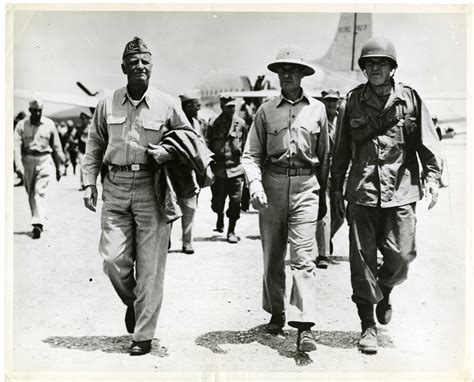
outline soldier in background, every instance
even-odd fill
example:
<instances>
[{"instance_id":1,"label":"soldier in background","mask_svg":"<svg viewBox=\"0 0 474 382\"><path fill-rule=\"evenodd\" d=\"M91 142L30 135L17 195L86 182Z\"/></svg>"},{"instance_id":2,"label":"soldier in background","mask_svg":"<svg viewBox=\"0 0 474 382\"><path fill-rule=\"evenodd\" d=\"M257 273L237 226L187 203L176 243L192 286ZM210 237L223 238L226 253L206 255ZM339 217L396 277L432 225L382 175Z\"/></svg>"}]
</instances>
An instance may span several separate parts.
<instances>
[{"instance_id":1,"label":"soldier in background","mask_svg":"<svg viewBox=\"0 0 474 382\"><path fill-rule=\"evenodd\" d=\"M229 198L229 205L227 211L227 216L229 220L227 235L227 241L230 243L238 243L238 238L235 234L236 221L240 218L242 191L244 184L244 171L241 160L243 150L247 136L247 127L244 120L235 115L236 100L232 97L220 96L220 103L222 112L215 120L211 122L207 132L207 143L210 150L215 154L214 158L215 164L213 171L215 175L215 181L211 187L212 193L212 210L218 215L215 231L223 233L224 229L224 210L227 197Z\"/></svg>"},{"instance_id":2,"label":"soldier in background","mask_svg":"<svg viewBox=\"0 0 474 382\"><path fill-rule=\"evenodd\" d=\"M331 207L330 209L323 219L317 221L316 232L316 238L318 250L318 254L316 258L316 267L322 269L326 269L328 266L329 257L333 252L332 238L339 228L343 225L344 219L339 217L335 210L334 205L330 199L330 180L328 180L328 185L326 193L326 205ZM331 162L333 153L336 128L338 111L340 103L340 94L338 91L332 90L321 91L321 101L325 104L328 124L328 131L330 148L329 153L329 161Z\"/></svg>"},{"instance_id":3,"label":"soldier in background","mask_svg":"<svg viewBox=\"0 0 474 382\"><path fill-rule=\"evenodd\" d=\"M195 174L193 172L196 193L192 196L187 198L178 197L178 201L182 214L181 220L182 234L182 252L189 255L194 254L193 241L193 225L195 212L197 208L197 198L199 191L199 187L196 180ZM181 105L182 109L190 124L199 135L204 139L206 128L205 122L198 119L198 112L200 109L200 95L198 90L192 90L184 93L180 95Z\"/></svg>"},{"instance_id":4,"label":"soldier in background","mask_svg":"<svg viewBox=\"0 0 474 382\"><path fill-rule=\"evenodd\" d=\"M19 121L14 132L14 155L17 174L23 179L29 202L32 218L32 239L39 239L44 229L46 211L45 198L51 174L53 169L53 164L56 168L56 178L58 182L61 177L60 166L64 160L64 156L61 145L58 133L54 123L51 119L42 116L43 104L38 100L31 100L29 106L30 118Z\"/></svg>"},{"instance_id":5,"label":"soldier in background","mask_svg":"<svg viewBox=\"0 0 474 382\"><path fill-rule=\"evenodd\" d=\"M80 117L81 121L81 125L77 127L76 138L77 142L78 158L80 177L80 186L79 191L83 191L85 189L84 182L83 165L83 161L86 150L87 139L88 139L89 128L91 121L91 117L83 112L81 112Z\"/></svg>"},{"instance_id":6,"label":"soldier in background","mask_svg":"<svg viewBox=\"0 0 474 382\"><path fill-rule=\"evenodd\" d=\"M360 352L377 353L377 331L374 315L374 303L378 322L383 325L389 324L392 316L392 307L390 296L393 288L407 279L409 265L416 257L415 235L416 223L416 202L423 198L418 159L424 171L426 193L431 199L429 210L437 203L441 165L440 144L428 110L416 91L401 83L396 83L393 78L398 65L394 44L384 38L375 37L367 41L362 48L358 64L369 81L351 90L341 104L331 173L333 198L341 217L344 212L344 198L348 201L347 218L349 229L349 252L353 301L356 305L362 329L359 345ZM383 255L383 265L377 266L377 250ZM343 187L349 163L351 164L344 196Z\"/></svg>"},{"instance_id":7,"label":"soldier in background","mask_svg":"<svg viewBox=\"0 0 474 382\"><path fill-rule=\"evenodd\" d=\"M74 176L76 172L78 153L78 149L77 130L76 126L72 120L67 120L66 123L67 127L67 131L65 135L65 150L67 153L68 161L72 166ZM67 173L68 164L65 165L64 174L66 177Z\"/></svg>"}]
</instances>

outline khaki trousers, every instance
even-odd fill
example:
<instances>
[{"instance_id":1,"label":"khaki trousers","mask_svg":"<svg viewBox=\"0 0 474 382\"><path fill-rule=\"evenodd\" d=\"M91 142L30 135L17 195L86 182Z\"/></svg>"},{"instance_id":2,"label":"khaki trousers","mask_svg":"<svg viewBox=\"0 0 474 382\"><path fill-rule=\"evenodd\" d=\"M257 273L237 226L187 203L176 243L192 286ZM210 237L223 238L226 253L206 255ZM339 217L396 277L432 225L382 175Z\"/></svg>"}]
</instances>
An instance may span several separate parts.
<instances>
[{"instance_id":1,"label":"khaki trousers","mask_svg":"<svg viewBox=\"0 0 474 382\"><path fill-rule=\"evenodd\" d=\"M45 221L46 201L46 193L54 166L51 155L36 156L24 155L22 161L24 168L24 183L27 194L32 217L32 224L39 224L44 225Z\"/></svg>"},{"instance_id":2,"label":"khaki trousers","mask_svg":"<svg viewBox=\"0 0 474 382\"><path fill-rule=\"evenodd\" d=\"M268 201L268 207L259 211L259 222L264 258L263 297L263 309L272 314L280 314L285 312L285 261L288 241L290 245L290 258L291 288L288 311L288 323L315 323L316 287L314 252L316 243L315 234L320 187L315 175L295 176L289 177L285 175L267 171L263 176L263 185Z\"/></svg>"},{"instance_id":3,"label":"khaki trousers","mask_svg":"<svg viewBox=\"0 0 474 382\"><path fill-rule=\"evenodd\" d=\"M152 340L155 331L163 297L163 286L170 230L170 226L164 220L159 218L158 209L153 183L153 173L146 171L123 172L117 171L109 171L105 178L103 188L103 206L101 218L102 233L99 246L99 251L104 260L104 271L109 277L114 288L125 305L134 305L136 322L135 331L133 337L134 341Z\"/></svg>"},{"instance_id":4,"label":"khaki trousers","mask_svg":"<svg viewBox=\"0 0 474 382\"><path fill-rule=\"evenodd\" d=\"M191 245L193 241L193 224L195 212L197 208L197 197L196 195L190 198L178 198L178 203L180 207L182 214L181 220L182 232L182 242L183 246Z\"/></svg>"}]
</instances>

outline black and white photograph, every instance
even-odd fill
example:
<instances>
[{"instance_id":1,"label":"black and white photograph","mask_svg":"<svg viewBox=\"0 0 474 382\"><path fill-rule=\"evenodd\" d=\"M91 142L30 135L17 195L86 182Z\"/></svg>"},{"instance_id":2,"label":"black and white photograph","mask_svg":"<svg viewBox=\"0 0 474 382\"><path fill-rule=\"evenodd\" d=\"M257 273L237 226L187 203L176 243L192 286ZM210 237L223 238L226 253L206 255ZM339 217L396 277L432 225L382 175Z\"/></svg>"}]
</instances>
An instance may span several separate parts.
<instances>
[{"instance_id":1,"label":"black and white photograph","mask_svg":"<svg viewBox=\"0 0 474 382\"><path fill-rule=\"evenodd\" d=\"M471 218L472 147L468 108L472 77L472 6L423 5L211 4L183 4L14 4L6 5L5 234L5 378L12 381L127 380L344 380L471 380Z\"/></svg>"}]
</instances>

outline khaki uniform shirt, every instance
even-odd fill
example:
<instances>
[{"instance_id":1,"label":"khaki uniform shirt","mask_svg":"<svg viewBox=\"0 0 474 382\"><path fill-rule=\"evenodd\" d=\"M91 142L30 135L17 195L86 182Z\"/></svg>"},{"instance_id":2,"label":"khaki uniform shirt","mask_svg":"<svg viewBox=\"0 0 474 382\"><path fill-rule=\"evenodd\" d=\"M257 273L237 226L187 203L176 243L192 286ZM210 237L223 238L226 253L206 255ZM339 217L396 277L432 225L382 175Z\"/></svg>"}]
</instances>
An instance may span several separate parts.
<instances>
[{"instance_id":1,"label":"khaki uniform shirt","mask_svg":"<svg viewBox=\"0 0 474 382\"><path fill-rule=\"evenodd\" d=\"M127 91L127 86L115 91L100 101L95 111L90 128L83 168L85 185L95 185L102 164L128 165L135 164L146 164L150 161L149 143L158 144L160 141L165 129L179 128L190 125L184 113L172 97L158 90L149 87L140 101L134 106Z\"/></svg>"},{"instance_id":2,"label":"khaki uniform shirt","mask_svg":"<svg viewBox=\"0 0 474 382\"><path fill-rule=\"evenodd\" d=\"M337 132L332 168L333 191L342 191L344 179L350 161L351 164L345 196L348 201L356 204L373 207L379 206L386 208L409 204L422 198L418 160L420 160L427 181L438 182L440 177L440 146L432 120L426 107L414 90L404 84L394 84L392 91L386 103L379 98L367 83L354 88L342 103L339 113ZM384 127L383 133L373 136Z\"/></svg>"},{"instance_id":3,"label":"khaki uniform shirt","mask_svg":"<svg viewBox=\"0 0 474 382\"><path fill-rule=\"evenodd\" d=\"M207 143L209 148L215 155L214 159L215 163L214 174L218 177L232 178L244 174L244 170L241 164L241 160L244 147L247 137L247 128L244 120L234 116L231 120L225 121L221 113L215 120L210 123L207 132Z\"/></svg>"},{"instance_id":4,"label":"khaki uniform shirt","mask_svg":"<svg viewBox=\"0 0 474 382\"><path fill-rule=\"evenodd\" d=\"M21 159L22 155L34 155L51 153L59 158L62 163L65 159L59 135L54 123L51 119L42 116L39 125L32 125L29 118L19 121L16 126L14 132L14 156L15 164L18 169L23 169L23 165Z\"/></svg>"},{"instance_id":5,"label":"khaki uniform shirt","mask_svg":"<svg viewBox=\"0 0 474 382\"><path fill-rule=\"evenodd\" d=\"M326 188L327 177L329 170L329 142L326 110L323 103L304 94L304 91L301 97L293 103L282 95L262 104L256 113L244 152L243 161L247 178L250 184L250 195L263 189L261 181L262 171L267 164L276 165L285 168L313 168L316 172L321 187Z\"/></svg>"}]
</instances>

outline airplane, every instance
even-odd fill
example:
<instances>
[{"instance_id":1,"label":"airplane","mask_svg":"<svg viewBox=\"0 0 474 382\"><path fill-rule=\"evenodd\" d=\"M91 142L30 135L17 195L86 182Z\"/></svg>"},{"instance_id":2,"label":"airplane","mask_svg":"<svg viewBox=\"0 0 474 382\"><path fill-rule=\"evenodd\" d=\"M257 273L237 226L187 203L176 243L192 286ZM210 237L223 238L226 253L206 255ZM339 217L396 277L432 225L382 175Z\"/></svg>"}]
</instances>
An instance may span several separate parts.
<instances>
[{"instance_id":1,"label":"airplane","mask_svg":"<svg viewBox=\"0 0 474 382\"><path fill-rule=\"evenodd\" d=\"M343 95L359 84L365 82L366 78L358 66L357 61L362 46L372 35L372 13L342 13L339 22L334 38L328 50L322 57L309 61L316 69L316 74L310 77L305 78L305 92L312 97L319 98L322 90L332 89L337 90ZM199 113L199 118L209 121L220 113L219 102L220 95L234 96L240 99L243 105L244 100L254 104L257 108L265 99L279 95L280 91L272 82L276 82L276 75L268 70L265 74L258 74L253 84L248 76L231 73L216 73L204 76L195 88L200 90L202 107ZM80 82L76 82L77 86L84 92L83 96L61 94L37 93L38 98L48 102L74 106L75 108L66 110L50 115L54 120L78 119L81 111L91 115L98 102L109 90L105 89L96 92L92 92ZM465 109L452 110L450 105L445 104L450 100L466 100L462 98L436 97L429 98L423 97L427 103L432 101L436 108L429 106L429 110L437 110L438 122L442 124L459 121L465 121ZM15 90L15 97L29 99L36 93L23 90ZM444 112L442 109L448 109L445 116Z\"/></svg>"}]
</instances>

